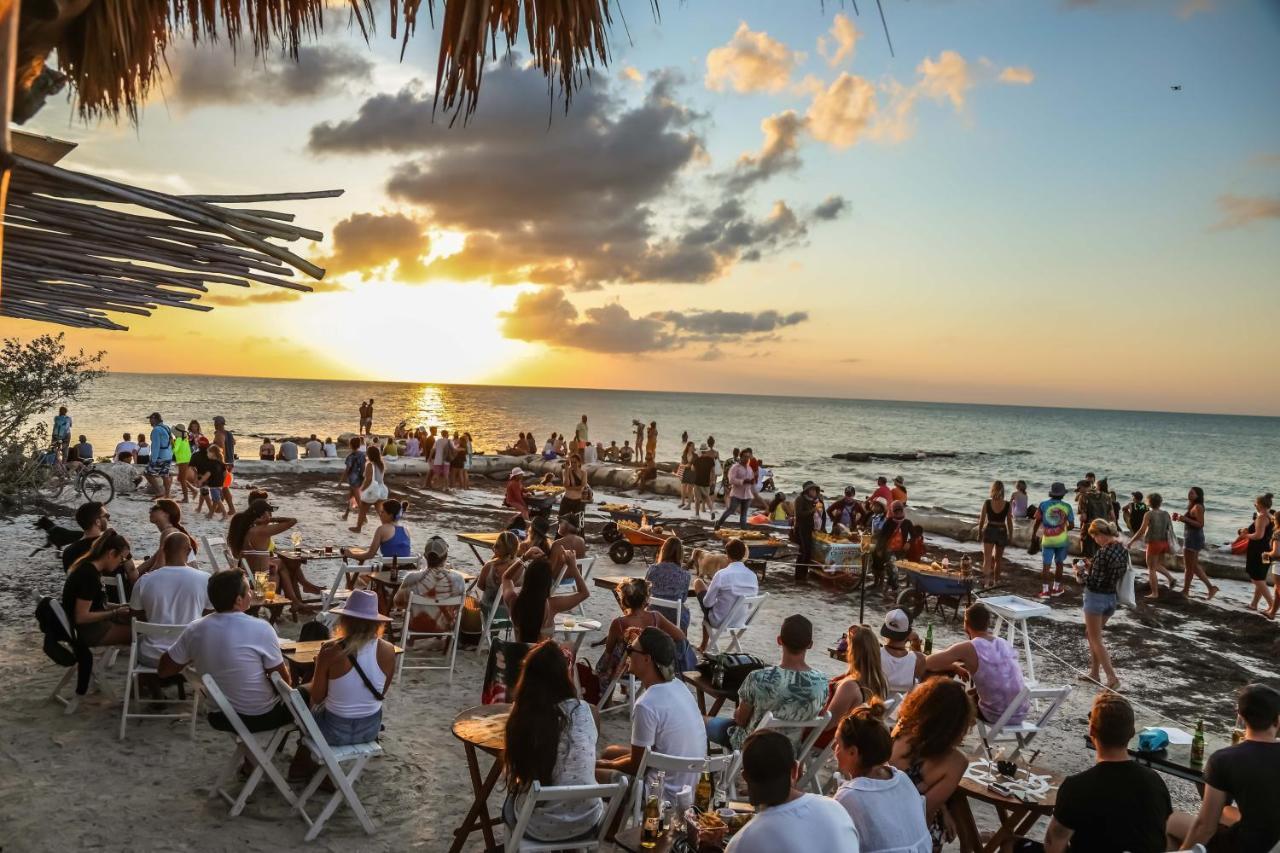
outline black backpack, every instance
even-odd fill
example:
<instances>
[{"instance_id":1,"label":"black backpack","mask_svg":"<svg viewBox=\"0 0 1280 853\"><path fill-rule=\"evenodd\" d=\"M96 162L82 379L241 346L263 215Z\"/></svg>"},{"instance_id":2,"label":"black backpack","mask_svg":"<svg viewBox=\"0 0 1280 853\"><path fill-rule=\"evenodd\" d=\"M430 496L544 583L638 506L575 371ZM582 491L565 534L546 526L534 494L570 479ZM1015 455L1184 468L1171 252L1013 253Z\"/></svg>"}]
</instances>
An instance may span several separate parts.
<instances>
[{"instance_id":1,"label":"black backpack","mask_svg":"<svg viewBox=\"0 0 1280 853\"><path fill-rule=\"evenodd\" d=\"M64 667L69 667L76 664L76 656L72 648L72 639L68 634L61 621L53 610L50 597L45 596L38 602L35 612L36 621L44 638L42 647L46 655L58 665Z\"/></svg>"}]
</instances>

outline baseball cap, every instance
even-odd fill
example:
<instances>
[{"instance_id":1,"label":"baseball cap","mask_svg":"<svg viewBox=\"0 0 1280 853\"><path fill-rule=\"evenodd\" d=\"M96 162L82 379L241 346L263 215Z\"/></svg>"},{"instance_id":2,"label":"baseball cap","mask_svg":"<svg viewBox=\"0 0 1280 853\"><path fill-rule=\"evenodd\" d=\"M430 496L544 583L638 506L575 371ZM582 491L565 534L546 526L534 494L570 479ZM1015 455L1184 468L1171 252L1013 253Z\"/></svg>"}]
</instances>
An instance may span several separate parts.
<instances>
[{"instance_id":1,"label":"baseball cap","mask_svg":"<svg viewBox=\"0 0 1280 853\"><path fill-rule=\"evenodd\" d=\"M887 613L880 631L881 636L893 640L904 640L909 636L911 629L911 619L903 609L895 609Z\"/></svg>"},{"instance_id":2,"label":"baseball cap","mask_svg":"<svg viewBox=\"0 0 1280 853\"><path fill-rule=\"evenodd\" d=\"M658 628L650 626L643 629L637 638L635 646L651 657L659 667L669 667L674 665L676 653L674 642L669 635Z\"/></svg>"},{"instance_id":3,"label":"baseball cap","mask_svg":"<svg viewBox=\"0 0 1280 853\"><path fill-rule=\"evenodd\" d=\"M437 535L433 535L428 541L424 550L424 554L428 556L447 557L448 553L448 544L443 538Z\"/></svg>"}]
</instances>

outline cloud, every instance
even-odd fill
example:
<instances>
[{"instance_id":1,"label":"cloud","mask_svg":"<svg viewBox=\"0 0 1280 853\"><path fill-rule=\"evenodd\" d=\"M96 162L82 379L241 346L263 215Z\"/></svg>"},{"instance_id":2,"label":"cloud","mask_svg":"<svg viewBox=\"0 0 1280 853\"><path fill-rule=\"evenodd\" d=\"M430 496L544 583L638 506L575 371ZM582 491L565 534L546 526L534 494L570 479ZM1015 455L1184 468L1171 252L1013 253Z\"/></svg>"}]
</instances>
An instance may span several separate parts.
<instances>
[{"instance_id":1,"label":"cloud","mask_svg":"<svg viewBox=\"0 0 1280 853\"><path fill-rule=\"evenodd\" d=\"M305 296L303 292L287 289L271 287L258 289L246 295L236 295L216 293L206 295L200 301L205 304L228 307L232 307L256 304L276 304L296 301Z\"/></svg>"},{"instance_id":2,"label":"cloud","mask_svg":"<svg viewBox=\"0 0 1280 853\"><path fill-rule=\"evenodd\" d=\"M917 67L918 78L917 87L920 93L939 101L949 99L956 110L963 109L967 92L975 85L967 62L957 51L943 50L936 60L926 57Z\"/></svg>"},{"instance_id":3,"label":"cloud","mask_svg":"<svg viewBox=\"0 0 1280 853\"><path fill-rule=\"evenodd\" d=\"M831 221L837 219L847 211L849 206L847 199L837 195L829 196L814 209L813 214L815 219L823 221Z\"/></svg>"},{"instance_id":4,"label":"cloud","mask_svg":"<svg viewBox=\"0 0 1280 853\"><path fill-rule=\"evenodd\" d=\"M876 88L864 78L842 72L830 85L815 95L807 112L808 128L815 138L836 148L847 148L859 142L866 133L877 113Z\"/></svg>"},{"instance_id":5,"label":"cloud","mask_svg":"<svg viewBox=\"0 0 1280 853\"><path fill-rule=\"evenodd\" d=\"M833 68L847 61L851 61L854 56L857 40L862 37L862 33L848 16L842 13L836 13L829 35L830 42L826 35L818 38L818 52Z\"/></svg>"},{"instance_id":6,"label":"cloud","mask_svg":"<svg viewBox=\"0 0 1280 853\"><path fill-rule=\"evenodd\" d=\"M1020 67L1009 66L1005 68L1000 72L998 77L999 81L1007 84L1018 85L1028 85L1035 81L1035 75L1032 69L1024 66Z\"/></svg>"},{"instance_id":7,"label":"cloud","mask_svg":"<svg viewBox=\"0 0 1280 853\"><path fill-rule=\"evenodd\" d=\"M1183 0L1176 12L1177 16L1185 20L1199 13L1209 13L1215 11L1215 5L1213 0Z\"/></svg>"},{"instance_id":8,"label":"cloud","mask_svg":"<svg viewBox=\"0 0 1280 853\"><path fill-rule=\"evenodd\" d=\"M330 45L305 45L300 47L297 62L285 58L265 69L250 61L238 62L231 51L205 48L185 48L174 61L174 96L177 102L188 107L228 104L242 104L248 101L285 104L337 95L347 91L353 84L370 82L374 66L371 60L347 47Z\"/></svg>"},{"instance_id":9,"label":"cloud","mask_svg":"<svg viewBox=\"0 0 1280 853\"><path fill-rule=\"evenodd\" d=\"M1207 13L1215 11L1217 7L1216 0L1184 0L1176 5L1166 0L1106 0L1105 4L1102 0L1063 0L1063 5L1069 9L1133 9L1153 6L1159 9L1171 10L1177 17L1185 20L1199 13Z\"/></svg>"},{"instance_id":10,"label":"cloud","mask_svg":"<svg viewBox=\"0 0 1280 853\"><path fill-rule=\"evenodd\" d=\"M1244 227L1256 222L1271 219L1280 219L1280 195L1270 196L1242 196L1228 193L1218 196L1217 203L1223 218L1210 230L1226 230Z\"/></svg>"},{"instance_id":11,"label":"cloud","mask_svg":"<svg viewBox=\"0 0 1280 853\"><path fill-rule=\"evenodd\" d=\"M768 117L760 123L764 138L761 150L757 153L741 155L727 179L728 187L734 191L742 191L781 172L797 170L801 164L798 154L799 143L806 121L791 109Z\"/></svg>"},{"instance_id":12,"label":"cloud","mask_svg":"<svg viewBox=\"0 0 1280 853\"><path fill-rule=\"evenodd\" d=\"M427 277L427 268L424 261L430 250L430 239L423 224L412 216L402 213L356 213L336 224L333 229L333 250L331 254L316 260L333 276L357 271L365 280L381 274L402 281L420 281Z\"/></svg>"},{"instance_id":13,"label":"cloud","mask_svg":"<svg viewBox=\"0 0 1280 853\"><path fill-rule=\"evenodd\" d=\"M638 353L665 350L674 345L674 338L663 331L663 323L647 318L635 317L617 303L585 310L585 319L579 319L579 312L558 288L546 288L540 291L519 294L511 311L499 313L502 333L508 338L547 344L554 347L579 349L603 353Z\"/></svg>"},{"instance_id":14,"label":"cloud","mask_svg":"<svg viewBox=\"0 0 1280 853\"><path fill-rule=\"evenodd\" d=\"M648 317L668 323L676 329L704 336L739 336L758 333L767 333L804 322L809 319L807 312L793 312L785 315L775 310L756 312L713 310L698 311L670 311L653 313Z\"/></svg>"},{"instance_id":15,"label":"cloud","mask_svg":"<svg viewBox=\"0 0 1280 853\"><path fill-rule=\"evenodd\" d=\"M620 76L629 82L638 84L643 82L644 78L642 73L634 67L629 66L621 69Z\"/></svg>"},{"instance_id":16,"label":"cloud","mask_svg":"<svg viewBox=\"0 0 1280 853\"><path fill-rule=\"evenodd\" d=\"M680 79L666 72L653 72L639 104L614 92L601 74L575 95L573 109L549 123L546 81L537 70L506 59L486 70L484 101L465 129L431 122L432 95L417 85L366 100L351 120L312 127L309 149L316 154L402 153L408 156L392 169L386 190L394 200L420 208L425 225L466 235L462 250L427 262L425 277L507 284L525 282L588 289L616 283L658 282L697 283L713 280L737 262L758 260L767 252L800 243L812 218L796 216L785 204L763 217L754 216L736 202L727 206L714 200L689 206L676 192L705 158L700 116L675 99ZM766 168L789 167L783 140Z\"/></svg>"},{"instance_id":17,"label":"cloud","mask_svg":"<svg viewBox=\"0 0 1280 853\"><path fill-rule=\"evenodd\" d=\"M519 294L510 312L500 312L504 337L566 349L577 349L602 353L651 353L678 349L697 343L708 343L711 347L697 358L710 361L723 355L721 347L746 340L758 341L778 330L805 322L809 318L806 312L781 313L775 310L748 312L701 310L655 312L645 316L634 316L621 304L613 303L579 312L560 288L548 287L537 291Z\"/></svg>"},{"instance_id":18,"label":"cloud","mask_svg":"<svg viewBox=\"0 0 1280 853\"><path fill-rule=\"evenodd\" d=\"M800 57L783 43L762 32L753 31L742 21L729 43L707 52L705 86L715 91L723 91L730 88L739 93L764 92L779 93L788 85L793 68L799 63Z\"/></svg>"}]
</instances>

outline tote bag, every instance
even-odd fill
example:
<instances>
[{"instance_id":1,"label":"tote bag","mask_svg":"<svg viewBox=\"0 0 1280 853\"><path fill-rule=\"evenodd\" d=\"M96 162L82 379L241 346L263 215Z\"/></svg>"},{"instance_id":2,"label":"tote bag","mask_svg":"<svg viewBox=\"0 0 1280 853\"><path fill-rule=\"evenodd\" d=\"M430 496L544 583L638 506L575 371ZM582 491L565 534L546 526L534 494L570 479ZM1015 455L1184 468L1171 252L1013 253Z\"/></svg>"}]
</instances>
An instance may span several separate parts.
<instances>
[{"instance_id":1,"label":"tote bag","mask_svg":"<svg viewBox=\"0 0 1280 853\"><path fill-rule=\"evenodd\" d=\"M1131 556L1126 554L1126 567L1116 587L1117 600L1120 605L1130 608L1136 608L1137 604L1135 593L1135 571Z\"/></svg>"}]
</instances>

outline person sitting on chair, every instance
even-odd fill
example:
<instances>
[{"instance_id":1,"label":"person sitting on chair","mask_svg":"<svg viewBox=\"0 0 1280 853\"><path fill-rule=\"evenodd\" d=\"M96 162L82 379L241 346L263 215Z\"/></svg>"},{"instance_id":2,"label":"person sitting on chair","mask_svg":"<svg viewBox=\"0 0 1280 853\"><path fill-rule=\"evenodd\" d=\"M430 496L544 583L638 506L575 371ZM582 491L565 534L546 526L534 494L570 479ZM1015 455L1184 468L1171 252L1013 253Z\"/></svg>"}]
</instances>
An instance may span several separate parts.
<instances>
[{"instance_id":1,"label":"person sitting on chair","mask_svg":"<svg viewBox=\"0 0 1280 853\"><path fill-rule=\"evenodd\" d=\"M971 680L977 700L978 715L987 723L995 723L1020 696L1025 686L1016 651L1008 641L995 635L992 625L993 615L984 603L976 602L965 611L964 629L967 639L926 657L925 668L929 673L947 673ZM1029 702L1024 698L1008 719L1007 725L1020 724L1029 708Z\"/></svg>"},{"instance_id":2,"label":"person sitting on chair","mask_svg":"<svg viewBox=\"0 0 1280 853\"><path fill-rule=\"evenodd\" d=\"M705 652L709 641L708 626L721 629L741 598L758 596L758 580L754 572L743 563L747 555L747 548L741 539L730 539L725 545L725 552L731 563L715 573L708 585L701 577L694 580L694 590L703 613L702 637L699 650Z\"/></svg>"},{"instance_id":3,"label":"person sitting on chair","mask_svg":"<svg viewBox=\"0 0 1280 853\"><path fill-rule=\"evenodd\" d=\"M189 625L211 609L207 591L209 575L186 564L191 555L191 543L187 533L174 529L167 534L161 544L162 559L160 567L142 575L135 584L130 601L130 606L136 617L143 621L165 625ZM139 641L139 662L154 667L170 644L167 640L146 636Z\"/></svg>"}]
</instances>

